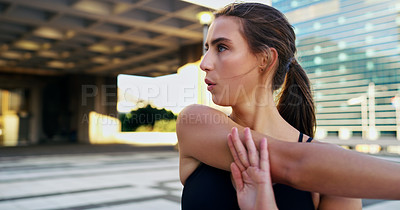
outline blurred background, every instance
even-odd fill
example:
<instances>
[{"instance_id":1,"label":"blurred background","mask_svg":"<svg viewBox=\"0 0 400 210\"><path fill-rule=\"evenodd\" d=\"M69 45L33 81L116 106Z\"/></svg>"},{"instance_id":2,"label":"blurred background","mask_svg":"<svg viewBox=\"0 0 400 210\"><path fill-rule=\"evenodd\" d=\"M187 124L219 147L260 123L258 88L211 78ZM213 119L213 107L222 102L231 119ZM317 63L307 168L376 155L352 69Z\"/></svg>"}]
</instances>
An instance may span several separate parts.
<instances>
[{"instance_id":1,"label":"blurred background","mask_svg":"<svg viewBox=\"0 0 400 210\"><path fill-rule=\"evenodd\" d=\"M2 165L0 169L0 192L9 191L11 185L1 187L1 183L18 183L20 178L10 179L16 175L25 174L36 181L38 169L43 170L43 154L55 157L74 153L73 157L82 160L79 155L95 153L87 164L96 168L99 164L104 167L104 162L98 162L97 155L102 154L111 159L117 152L122 158L114 163L119 166L137 161L135 154L141 160L164 160L173 165L171 178L173 193L168 194L174 204L179 204L179 180L177 172L177 160L175 126L176 117L185 106L195 103L211 106L228 113L230 109L214 105L204 83L204 74L198 67L203 51L203 40L212 19L210 12L234 1L148 0L0 0L0 156ZM293 25L297 35L298 59L311 79L317 111L317 139L369 154L397 158L400 154L400 2L396 0L264 0L259 2L271 5L284 13ZM3 195L0 202L13 203L33 194L21 195ZM65 168L50 164L52 170ZM37 165L25 162L35 160L39 158ZM97 207L92 205L79 205L83 208ZM67 161L61 158L56 165ZM75 161L67 162L74 167Z\"/></svg>"},{"instance_id":2,"label":"blurred background","mask_svg":"<svg viewBox=\"0 0 400 210\"><path fill-rule=\"evenodd\" d=\"M174 132L173 126L176 116L183 107L193 103L205 104L229 111L213 104L203 83L204 73L198 69L198 63L201 58L203 36L211 19L207 13L230 2L141 0L46 0L38 1L16 0L1 0L0 8L0 146L20 146L62 142L66 143L139 143L141 137L152 139L151 134L142 134L137 137L133 131ZM399 154L400 126L400 81L399 68L400 62L399 17L400 5L399 1L355 0L274 0L264 2L272 5L284 13L294 26L297 34L298 57L312 81L317 109L317 138L339 144L365 152L386 152ZM176 144L176 137L170 134L157 134L167 136L166 144ZM148 119L138 119L146 115Z\"/></svg>"}]
</instances>

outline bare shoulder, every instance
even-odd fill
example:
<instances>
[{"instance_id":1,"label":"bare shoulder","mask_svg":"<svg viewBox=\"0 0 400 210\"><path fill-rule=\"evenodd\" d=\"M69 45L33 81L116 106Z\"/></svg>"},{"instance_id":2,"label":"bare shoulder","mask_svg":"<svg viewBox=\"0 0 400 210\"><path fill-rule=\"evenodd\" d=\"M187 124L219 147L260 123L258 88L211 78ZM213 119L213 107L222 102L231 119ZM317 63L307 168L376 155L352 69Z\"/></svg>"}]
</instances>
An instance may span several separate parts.
<instances>
[{"instance_id":1,"label":"bare shoulder","mask_svg":"<svg viewBox=\"0 0 400 210\"><path fill-rule=\"evenodd\" d=\"M185 107L181 112L182 115L182 113L187 114L195 114L211 112L222 112L216 109L205 105L197 104L192 104L190 105Z\"/></svg>"},{"instance_id":2,"label":"bare shoulder","mask_svg":"<svg viewBox=\"0 0 400 210\"><path fill-rule=\"evenodd\" d=\"M229 118L222 112L213 108L203 105L196 104L192 104L184 108L180 113L177 120L176 129L177 134L179 143L184 143L193 139L193 134L197 134L199 132L204 131L210 127L217 124L221 124L221 122L227 123Z\"/></svg>"},{"instance_id":3,"label":"bare shoulder","mask_svg":"<svg viewBox=\"0 0 400 210\"><path fill-rule=\"evenodd\" d=\"M205 113L207 109L204 105L193 104L186 107L179 113L176 124L176 131L180 148L179 147L181 154L186 151L182 151L182 144L184 144L186 139L190 140L191 139L189 133L193 131L194 128L195 130L196 120L197 116L201 115ZM201 120L198 120L198 123L201 123Z\"/></svg>"},{"instance_id":4,"label":"bare shoulder","mask_svg":"<svg viewBox=\"0 0 400 210\"><path fill-rule=\"evenodd\" d=\"M178 125L186 125L203 124L211 121L209 120L218 116L223 117L227 117L224 113L218 110L208 106L196 104L193 104L186 107L182 110L178 116L177 126Z\"/></svg>"},{"instance_id":5,"label":"bare shoulder","mask_svg":"<svg viewBox=\"0 0 400 210\"><path fill-rule=\"evenodd\" d=\"M231 159L227 145L227 135L232 127L232 123L228 117L223 112L207 106L194 104L189 106L182 110L177 119L176 131L179 143L180 161L180 170L181 182L184 183L189 175L194 171L201 162L221 169L228 170Z\"/></svg>"}]
</instances>

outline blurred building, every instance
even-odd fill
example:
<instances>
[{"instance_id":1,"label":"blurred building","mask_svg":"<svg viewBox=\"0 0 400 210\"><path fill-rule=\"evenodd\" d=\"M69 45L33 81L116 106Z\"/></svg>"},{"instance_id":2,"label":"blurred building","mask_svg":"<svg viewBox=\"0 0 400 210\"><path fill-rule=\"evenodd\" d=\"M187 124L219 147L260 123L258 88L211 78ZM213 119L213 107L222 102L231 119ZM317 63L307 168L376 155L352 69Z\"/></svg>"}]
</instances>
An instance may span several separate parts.
<instances>
[{"instance_id":1,"label":"blurred building","mask_svg":"<svg viewBox=\"0 0 400 210\"><path fill-rule=\"evenodd\" d=\"M317 109L317 134L320 138L332 136L347 139L351 137L363 137L364 139L391 138L399 137L399 101L398 97L400 93L400 2L395 0L272 0L272 5L287 15L290 22L294 25L297 36L298 56L302 65L306 70L312 82Z\"/></svg>"},{"instance_id":2,"label":"blurred building","mask_svg":"<svg viewBox=\"0 0 400 210\"><path fill-rule=\"evenodd\" d=\"M203 26L199 22L196 15L200 12L211 9L181 0L17 0L0 0L0 146L6 146L61 142L76 142L87 143L92 142L89 136L103 136L112 132L104 131L104 135L98 133L97 127L109 126L109 130L119 129L114 120L117 115L117 75L121 73L146 76L157 76L175 73L179 67L187 63L198 61L202 53ZM89 121L95 122L89 126Z\"/></svg>"}]
</instances>

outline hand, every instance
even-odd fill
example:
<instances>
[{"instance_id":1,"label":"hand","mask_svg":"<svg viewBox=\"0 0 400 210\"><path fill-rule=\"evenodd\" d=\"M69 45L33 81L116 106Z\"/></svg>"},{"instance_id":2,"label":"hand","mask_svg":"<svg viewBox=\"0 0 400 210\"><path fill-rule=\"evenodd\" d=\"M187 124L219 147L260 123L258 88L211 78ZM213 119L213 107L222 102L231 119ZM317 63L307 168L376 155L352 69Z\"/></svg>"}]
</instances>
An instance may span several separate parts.
<instances>
[{"instance_id":1,"label":"hand","mask_svg":"<svg viewBox=\"0 0 400 210\"><path fill-rule=\"evenodd\" d=\"M228 145L232 154L234 161L231 165L231 169L234 182L236 186L237 195L239 207L242 209L261 210L268 210L277 209L273 192L270 173L269 158L267 146L267 141L264 137L260 143L260 155L256 148L249 128L245 128L244 135L245 133L245 139L246 149L239 137L237 128L233 128L231 133L228 136Z\"/></svg>"}]
</instances>

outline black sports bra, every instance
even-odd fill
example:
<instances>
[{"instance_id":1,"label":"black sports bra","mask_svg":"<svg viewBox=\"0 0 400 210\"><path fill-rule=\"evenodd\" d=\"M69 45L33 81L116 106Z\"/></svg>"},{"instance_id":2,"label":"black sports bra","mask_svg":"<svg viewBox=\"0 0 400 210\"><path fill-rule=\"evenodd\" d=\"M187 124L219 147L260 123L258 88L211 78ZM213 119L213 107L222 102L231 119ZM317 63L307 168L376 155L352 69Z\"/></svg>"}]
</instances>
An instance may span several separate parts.
<instances>
[{"instance_id":1,"label":"black sports bra","mask_svg":"<svg viewBox=\"0 0 400 210\"><path fill-rule=\"evenodd\" d=\"M228 210L233 210L240 209L237 202L236 191L232 184L229 171L226 171L212 167L201 162L198 167L187 179L183 191L181 202L182 210ZM281 184L274 184L273 188L277 205L280 210L293 210L300 209L302 210L315 209L310 192L303 191ZM304 135L300 132L299 141L301 143ZM312 138L311 137L305 142L311 142Z\"/></svg>"},{"instance_id":2,"label":"black sports bra","mask_svg":"<svg viewBox=\"0 0 400 210\"><path fill-rule=\"evenodd\" d=\"M303 135L304 135L301 131L299 137L298 142L302 142L303 140ZM310 137L306 140L306 142L310 142L314 139L311 137Z\"/></svg>"}]
</instances>

